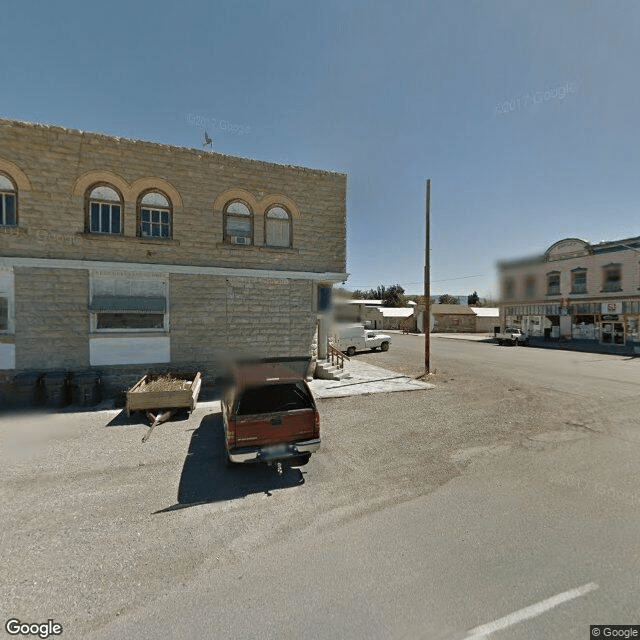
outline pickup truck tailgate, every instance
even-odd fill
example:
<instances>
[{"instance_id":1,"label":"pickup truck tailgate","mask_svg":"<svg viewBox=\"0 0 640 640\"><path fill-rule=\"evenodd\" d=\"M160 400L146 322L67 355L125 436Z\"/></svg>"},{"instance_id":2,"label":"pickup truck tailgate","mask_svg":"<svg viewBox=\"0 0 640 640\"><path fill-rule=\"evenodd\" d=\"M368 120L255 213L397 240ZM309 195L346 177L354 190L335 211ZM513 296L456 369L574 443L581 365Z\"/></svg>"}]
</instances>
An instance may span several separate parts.
<instances>
[{"instance_id":1,"label":"pickup truck tailgate","mask_svg":"<svg viewBox=\"0 0 640 640\"><path fill-rule=\"evenodd\" d=\"M310 438L317 437L318 415L313 398L307 386L301 381L278 382L276 383L246 387L239 398L234 417L235 446L240 447L268 445L293 442Z\"/></svg>"},{"instance_id":2,"label":"pickup truck tailgate","mask_svg":"<svg viewBox=\"0 0 640 640\"><path fill-rule=\"evenodd\" d=\"M235 420L235 442L238 447L270 445L293 442L313 438L316 418L314 409L302 409L280 413L274 413L244 416L237 416Z\"/></svg>"}]
</instances>

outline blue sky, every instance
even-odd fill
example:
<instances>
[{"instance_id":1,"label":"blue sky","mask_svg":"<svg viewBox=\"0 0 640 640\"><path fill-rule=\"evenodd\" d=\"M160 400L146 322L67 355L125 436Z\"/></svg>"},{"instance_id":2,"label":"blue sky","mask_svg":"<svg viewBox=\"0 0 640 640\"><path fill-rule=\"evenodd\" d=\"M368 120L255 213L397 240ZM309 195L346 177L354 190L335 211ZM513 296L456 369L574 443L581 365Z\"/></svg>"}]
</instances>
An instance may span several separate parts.
<instances>
[{"instance_id":1,"label":"blue sky","mask_svg":"<svg viewBox=\"0 0 640 640\"><path fill-rule=\"evenodd\" d=\"M201 147L204 126L221 153L348 173L348 287L360 289L399 283L410 293L421 293L424 261L425 179L432 179L431 273L433 293L497 295L496 260L540 253L560 238L575 236L596 242L640 235L640 38L640 2L607 0L402 1L346 0L184 1L40 2L22 0L3 13L0 43L1 116L191 147Z\"/></svg>"}]
</instances>

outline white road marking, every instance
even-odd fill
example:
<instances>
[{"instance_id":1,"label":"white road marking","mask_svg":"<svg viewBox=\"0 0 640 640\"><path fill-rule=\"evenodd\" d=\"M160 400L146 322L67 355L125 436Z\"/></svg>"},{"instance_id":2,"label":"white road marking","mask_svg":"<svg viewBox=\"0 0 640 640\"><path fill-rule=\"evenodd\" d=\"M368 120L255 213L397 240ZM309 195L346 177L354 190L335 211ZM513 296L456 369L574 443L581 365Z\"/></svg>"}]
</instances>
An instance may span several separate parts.
<instances>
[{"instance_id":1,"label":"white road marking","mask_svg":"<svg viewBox=\"0 0 640 640\"><path fill-rule=\"evenodd\" d=\"M564 592L515 612L496 620L469 630L463 640L483 640L489 635L495 632L514 625L527 619L535 617L563 603L581 596L598 588L597 584L592 582L568 591Z\"/></svg>"}]
</instances>

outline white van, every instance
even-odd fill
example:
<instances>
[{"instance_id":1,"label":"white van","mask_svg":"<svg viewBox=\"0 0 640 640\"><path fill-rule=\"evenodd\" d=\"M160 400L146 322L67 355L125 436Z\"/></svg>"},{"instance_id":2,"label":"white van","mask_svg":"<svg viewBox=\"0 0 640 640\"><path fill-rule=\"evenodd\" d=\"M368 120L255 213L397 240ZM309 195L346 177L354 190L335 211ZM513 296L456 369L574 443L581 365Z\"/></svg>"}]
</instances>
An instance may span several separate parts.
<instances>
[{"instance_id":1,"label":"white van","mask_svg":"<svg viewBox=\"0 0 640 640\"><path fill-rule=\"evenodd\" d=\"M369 349L375 352L379 347L381 351L387 351L391 342L391 338L389 335L380 333L375 330L366 329L361 325L352 326L335 329L333 342L337 348L344 352L349 356L353 356L358 350L365 350Z\"/></svg>"}]
</instances>

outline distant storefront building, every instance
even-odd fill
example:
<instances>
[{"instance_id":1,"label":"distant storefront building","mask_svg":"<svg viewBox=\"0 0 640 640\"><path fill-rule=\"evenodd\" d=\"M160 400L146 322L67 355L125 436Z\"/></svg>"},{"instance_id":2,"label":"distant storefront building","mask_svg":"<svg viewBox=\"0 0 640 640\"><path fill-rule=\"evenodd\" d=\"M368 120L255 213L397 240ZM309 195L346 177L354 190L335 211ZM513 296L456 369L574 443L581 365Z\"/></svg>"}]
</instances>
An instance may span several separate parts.
<instances>
[{"instance_id":1,"label":"distant storefront building","mask_svg":"<svg viewBox=\"0 0 640 640\"><path fill-rule=\"evenodd\" d=\"M520 326L532 339L550 340L562 340L608 347L614 352L640 352L640 236L621 240L592 244L576 238L565 239L555 243L542 255L530 258L499 262L499 267L502 292L501 324Z\"/></svg>"}]
</instances>

